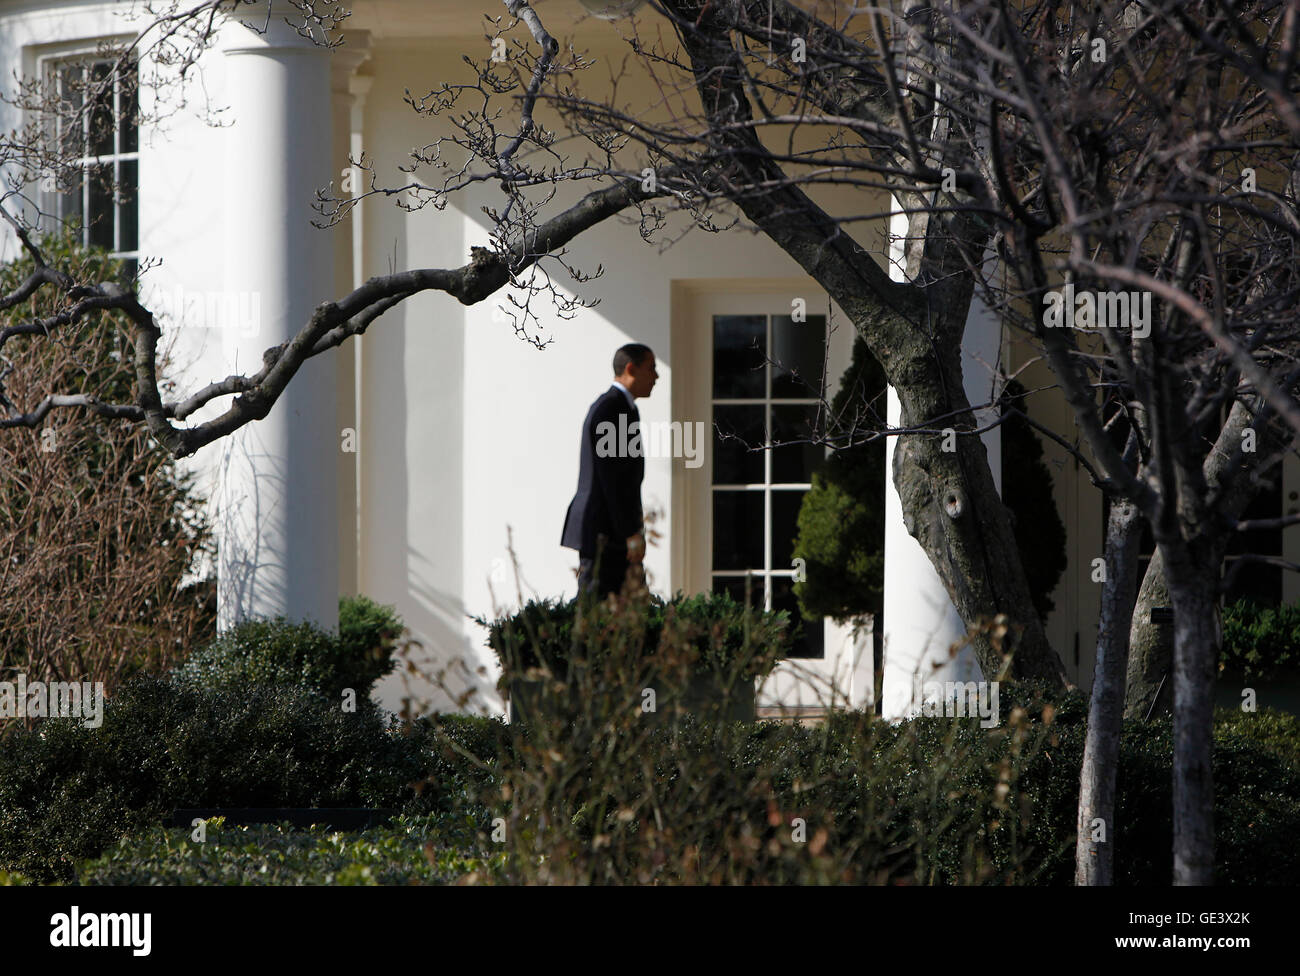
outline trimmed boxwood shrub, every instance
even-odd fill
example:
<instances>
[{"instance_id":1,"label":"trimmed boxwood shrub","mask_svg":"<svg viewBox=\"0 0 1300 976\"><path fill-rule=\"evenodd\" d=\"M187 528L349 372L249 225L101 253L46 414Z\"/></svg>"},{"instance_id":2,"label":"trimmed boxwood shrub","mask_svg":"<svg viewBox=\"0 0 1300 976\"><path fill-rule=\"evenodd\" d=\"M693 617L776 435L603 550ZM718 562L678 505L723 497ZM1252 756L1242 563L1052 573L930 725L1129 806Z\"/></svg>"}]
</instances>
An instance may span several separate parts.
<instances>
[{"instance_id":1,"label":"trimmed boxwood shrub","mask_svg":"<svg viewBox=\"0 0 1300 976\"><path fill-rule=\"evenodd\" d=\"M120 836L136 831L181 807L378 807L421 811L453 809L483 789L505 744L502 721L462 716L436 716L395 728L368 697L373 683L392 670L395 642L404 628L393 608L358 597L341 599L339 633L278 619L249 621L232 629L191 657L185 666L165 676L142 676L125 685L106 703L102 727L87 730L79 720L48 719L27 730L13 726L0 744L0 870L18 870L38 879L69 878L74 860L97 853ZM357 690L355 711L344 709L340 696L345 687Z\"/></svg>"},{"instance_id":2,"label":"trimmed boxwood shrub","mask_svg":"<svg viewBox=\"0 0 1300 976\"><path fill-rule=\"evenodd\" d=\"M182 679L202 687L246 686L256 684L294 684L308 686L337 702L345 689L353 689L359 702L367 700L375 683L395 669L394 653L404 625L394 609L360 596L339 599L339 627L337 635L308 622L291 623L282 618L244 620L193 654L178 671Z\"/></svg>"},{"instance_id":3,"label":"trimmed boxwood shrub","mask_svg":"<svg viewBox=\"0 0 1300 976\"><path fill-rule=\"evenodd\" d=\"M465 806L476 806L485 795L496 793L499 786L498 771L501 758L512 754L515 735L519 732L499 718L451 713L420 717L393 734L409 739L409 749L419 756L424 772L414 785L420 797L419 808L446 811Z\"/></svg>"},{"instance_id":4,"label":"trimmed boxwood shrub","mask_svg":"<svg viewBox=\"0 0 1300 976\"><path fill-rule=\"evenodd\" d=\"M753 611L723 592L685 596L679 592L668 602L652 594L642 610L630 603L615 606L598 601L585 606L589 615L587 632L601 635L600 639L589 639L578 626L580 601L533 600L514 613L490 622L483 618L474 619L488 630L488 645L501 661L504 681L542 665L562 680L569 674L569 662L577 659L592 661L593 656L610 651L609 641L604 639L617 625L627 624L617 615L643 613L642 620L630 627L618 626L621 637L632 632L647 656L663 653L670 647L694 652L693 672L748 680L767 675L791 649L794 629L785 611Z\"/></svg>"},{"instance_id":5,"label":"trimmed boxwood shrub","mask_svg":"<svg viewBox=\"0 0 1300 976\"><path fill-rule=\"evenodd\" d=\"M1008 726L1015 708L1023 709L1028 721L1044 721L1045 714L1057 728L1065 726L1086 725L1089 705L1088 697L1082 690L1077 688L1065 691L1030 681L1001 681L998 685L999 726Z\"/></svg>"},{"instance_id":6,"label":"trimmed boxwood shrub","mask_svg":"<svg viewBox=\"0 0 1300 976\"><path fill-rule=\"evenodd\" d=\"M1266 711L1249 715L1220 709L1215 716L1213 762L1215 792L1216 884L1291 885L1300 870L1300 856L1286 835L1300 829L1300 767L1295 760L1300 751L1300 723L1292 716ZM1158 721L1125 723L1121 740L1117 786L1115 857L1116 885L1168 885L1172 874L1172 722L1167 718ZM1041 850L1056 852L1044 866L1043 883L1072 884L1078 780L1087 725L1069 721L1055 729L1054 740L1025 767L1020 777L1033 811L1025 840Z\"/></svg>"}]
</instances>

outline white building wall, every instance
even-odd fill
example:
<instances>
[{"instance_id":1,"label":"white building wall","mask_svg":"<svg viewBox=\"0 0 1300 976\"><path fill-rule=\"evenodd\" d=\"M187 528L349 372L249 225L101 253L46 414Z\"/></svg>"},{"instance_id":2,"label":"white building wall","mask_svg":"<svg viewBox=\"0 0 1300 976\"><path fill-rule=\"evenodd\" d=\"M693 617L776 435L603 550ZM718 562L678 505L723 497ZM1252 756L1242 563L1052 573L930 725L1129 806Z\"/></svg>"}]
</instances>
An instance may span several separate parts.
<instances>
[{"instance_id":1,"label":"white building wall","mask_svg":"<svg viewBox=\"0 0 1300 976\"><path fill-rule=\"evenodd\" d=\"M462 415L466 388L464 307L448 295L427 292L402 303L373 324L360 342L360 551L358 559L358 592L396 606L424 650L412 656L424 671L434 670L423 662L432 654L440 667L470 652L464 619L461 518L465 488ZM398 209L389 198L377 197L364 204L364 278L410 267L458 267L468 259L464 220L454 211L436 212L432 207L410 214ZM413 79L428 74L429 51L386 47L374 53L369 68L374 77L364 105L363 149L389 183L397 180L396 165L408 163L412 147L427 140L401 94ZM381 684L378 697L395 710L408 690L398 675ZM444 708L452 703L417 682L408 692ZM495 385L490 375L479 378L478 388L485 393ZM458 692L463 682L449 674L446 681Z\"/></svg>"},{"instance_id":2,"label":"white building wall","mask_svg":"<svg viewBox=\"0 0 1300 976\"><path fill-rule=\"evenodd\" d=\"M519 338L499 308L511 309L505 291L469 309L444 295L422 296L387 314L364 339L360 592L396 605L424 647L423 672L441 672L442 691L392 677L378 689L382 702L397 709L404 694L446 709L468 687L476 690L464 707L502 708L494 687L499 673L482 628L470 618L517 606L515 563L523 599L575 594L578 554L559 545L564 513L576 487L581 423L590 404L612 381L611 357L618 346L636 340L654 348L661 378L652 396L638 404L644 422L705 420L671 415L673 378L693 365L677 361L671 342L673 280L792 277L802 269L765 238L739 230L720 235L695 232L662 254L641 240L636 228L613 218L572 242L564 259L588 274L603 265L605 275L580 286L585 301L598 303L565 321L544 293L533 300L540 319L528 331L551 342L542 350ZM435 84L457 76L465 42L451 39L412 46L378 42L370 66L375 78L366 99L367 150L391 185L414 145L426 146L447 131L437 119L418 119L401 98L416 77ZM479 207L502 205L501 192L493 188L459 194L441 214L430 207L407 216L382 197L366 205L366 274L413 266L456 267L468 261L470 246L487 244L487 222ZM646 564L652 588L666 596L681 584L671 577L671 465L668 459L648 459L642 497L646 510L662 513ZM554 261L546 264L562 289L575 287ZM577 191L567 189L545 212L553 216ZM835 380L848 360L830 365ZM840 202L863 210L861 197ZM620 88L635 101L635 85Z\"/></svg>"}]
</instances>

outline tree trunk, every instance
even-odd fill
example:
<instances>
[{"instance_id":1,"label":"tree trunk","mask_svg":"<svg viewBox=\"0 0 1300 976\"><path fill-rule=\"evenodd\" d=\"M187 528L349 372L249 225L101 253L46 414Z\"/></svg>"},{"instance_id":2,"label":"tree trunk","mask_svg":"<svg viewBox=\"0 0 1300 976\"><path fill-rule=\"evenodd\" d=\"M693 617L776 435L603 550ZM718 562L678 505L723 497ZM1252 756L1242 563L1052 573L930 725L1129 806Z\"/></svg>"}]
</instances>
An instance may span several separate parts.
<instances>
[{"instance_id":1,"label":"tree trunk","mask_svg":"<svg viewBox=\"0 0 1300 976\"><path fill-rule=\"evenodd\" d=\"M997 491L981 437L970 433L956 437L956 451L943 451L943 436L929 433L899 435L894 454L892 475L901 502L906 528L928 554L961 618L976 632L971 644L986 680L996 680L1004 665L1003 653L1013 653L1011 677L1039 682L1053 689L1068 686L1062 661L1048 642L1030 594L1008 513ZM897 370L890 377L900 398L902 427L973 429L976 425L964 392L958 346L941 351L926 341L922 367ZM1003 642L977 626L1003 613L1012 627Z\"/></svg>"},{"instance_id":2,"label":"tree trunk","mask_svg":"<svg viewBox=\"0 0 1300 976\"><path fill-rule=\"evenodd\" d=\"M1167 613L1158 613L1172 606L1165 578L1163 557L1157 549L1150 562L1141 583L1131 623L1124 709L1124 718L1142 721L1152 716L1171 713L1173 700L1173 624Z\"/></svg>"},{"instance_id":3,"label":"tree trunk","mask_svg":"<svg viewBox=\"0 0 1300 976\"><path fill-rule=\"evenodd\" d=\"M1106 543L1106 577L1103 588L1096 659L1080 782L1077 828L1075 884L1082 886L1106 886L1114 884L1115 794L1125 689L1125 669L1133 611L1142 523L1137 507L1126 499L1113 500L1108 521Z\"/></svg>"},{"instance_id":4,"label":"tree trunk","mask_svg":"<svg viewBox=\"0 0 1300 976\"><path fill-rule=\"evenodd\" d=\"M984 253L993 229L981 216L960 210L923 235L916 261L926 256L925 284L896 282L838 223L790 180L755 133L750 98L730 36L729 5L682 1L665 3L678 20L678 34L690 61L720 164L715 178L730 191L738 209L809 274L846 313L899 394L904 426L926 426L927 433L900 436L894 457L894 475L908 528L930 557L962 619L980 634L972 644L986 677L992 680L1003 670L1002 651L1014 650L1012 675L1061 689L1067 685L1064 667L1047 639L1029 592L1008 514L996 491L982 441L972 433L957 438L957 451L943 452L943 428L974 430L975 424L962 386L960 348L975 283L964 261ZM1006 645L1001 649L979 625L1003 613L1011 619Z\"/></svg>"},{"instance_id":5,"label":"tree trunk","mask_svg":"<svg viewBox=\"0 0 1300 976\"><path fill-rule=\"evenodd\" d=\"M1174 638L1172 625L1167 620L1152 619L1151 609L1172 606L1169 587L1165 579L1165 561L1163 553L1157 548L1144 577L1131 628L1125 712L1125 718L1143 720L1149 714L1167 714L1172 706ZM1226 477L1232 479L1229 491L1221 503L1222 516L1230 523L1240 518L1258 491L1260 482L1233 469L1243 458L1236 449L1248 427L1256 432L1258 440L1257 450L1248 457L1266 460L1283 448L1289 438L1287 431L1275 421L1269 422L1241 401L1236 401L1203 465L1206 484L1215 489ZM1211 570L1217 582L1222 555Z\"/></svg>"},{"instance_id":6,"label":"tree trunk","mask_svg":"<svg viewBox=\"0 0 1300 976\"><path fill-rule=\"evenodd\" d=\"M1214 828L1213 822L1212 737L1214 675L1219 653L1219 632L1216 606L1218 563L1189 556L1179 559L1167 559L1170 569L1167 575L1174 613L1174 759L1173 780L1174 812L1174 885L1209 885L1213 883Z\"/></svg>"}]
</instances>

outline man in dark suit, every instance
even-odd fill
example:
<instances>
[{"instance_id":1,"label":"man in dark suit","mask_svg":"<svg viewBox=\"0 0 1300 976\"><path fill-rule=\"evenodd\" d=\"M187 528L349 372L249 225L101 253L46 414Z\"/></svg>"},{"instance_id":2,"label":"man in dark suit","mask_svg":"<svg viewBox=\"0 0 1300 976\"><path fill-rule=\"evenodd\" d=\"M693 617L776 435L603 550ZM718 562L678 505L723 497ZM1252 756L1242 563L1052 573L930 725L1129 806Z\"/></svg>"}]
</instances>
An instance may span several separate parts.
<instances>
[{"instance_id":1,"label":"man in dark suit","mask_svg":"<svg viewBox=\"0 0 1300 976\"><path fill-rule=\"evenodd\" d=\"M566 514L561 545L580 552L579 588L583 591L594 591L601 596L621 591L630 565L640 564L646 551L640 490L644 474L644 454L635 399L649 395L658 379L654 354L647 346L635 342L618 348L613 360L614 382L590 407L583 426L578 487Z\"/></svg>"}]
</instances>

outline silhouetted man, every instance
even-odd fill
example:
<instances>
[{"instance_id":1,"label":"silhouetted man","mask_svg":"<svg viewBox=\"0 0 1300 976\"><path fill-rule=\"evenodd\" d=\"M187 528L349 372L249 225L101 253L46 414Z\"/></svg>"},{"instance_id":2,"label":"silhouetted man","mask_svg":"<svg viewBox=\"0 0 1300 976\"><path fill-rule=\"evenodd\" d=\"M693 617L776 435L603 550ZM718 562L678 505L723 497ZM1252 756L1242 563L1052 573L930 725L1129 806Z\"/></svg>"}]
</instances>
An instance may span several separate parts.
<instances>
[{"instance_id":1,"label":"silhouetted man","mask_svg":"<svg viewBox=\"0 0 1300 976\"><path fill-rule=\"evenodd\" d=\"M561 544L580 552L579 588L584 591L593 590L600 596L621 591L630 564L640 564L646 551L640 490L644 474L644 454L635 399L649 395L657 380L654 353L646 346L635 342L618 348L613 360L614 382L592 405L583 424L578 488L566 514Z\"/></svg>"}]
</instances>

